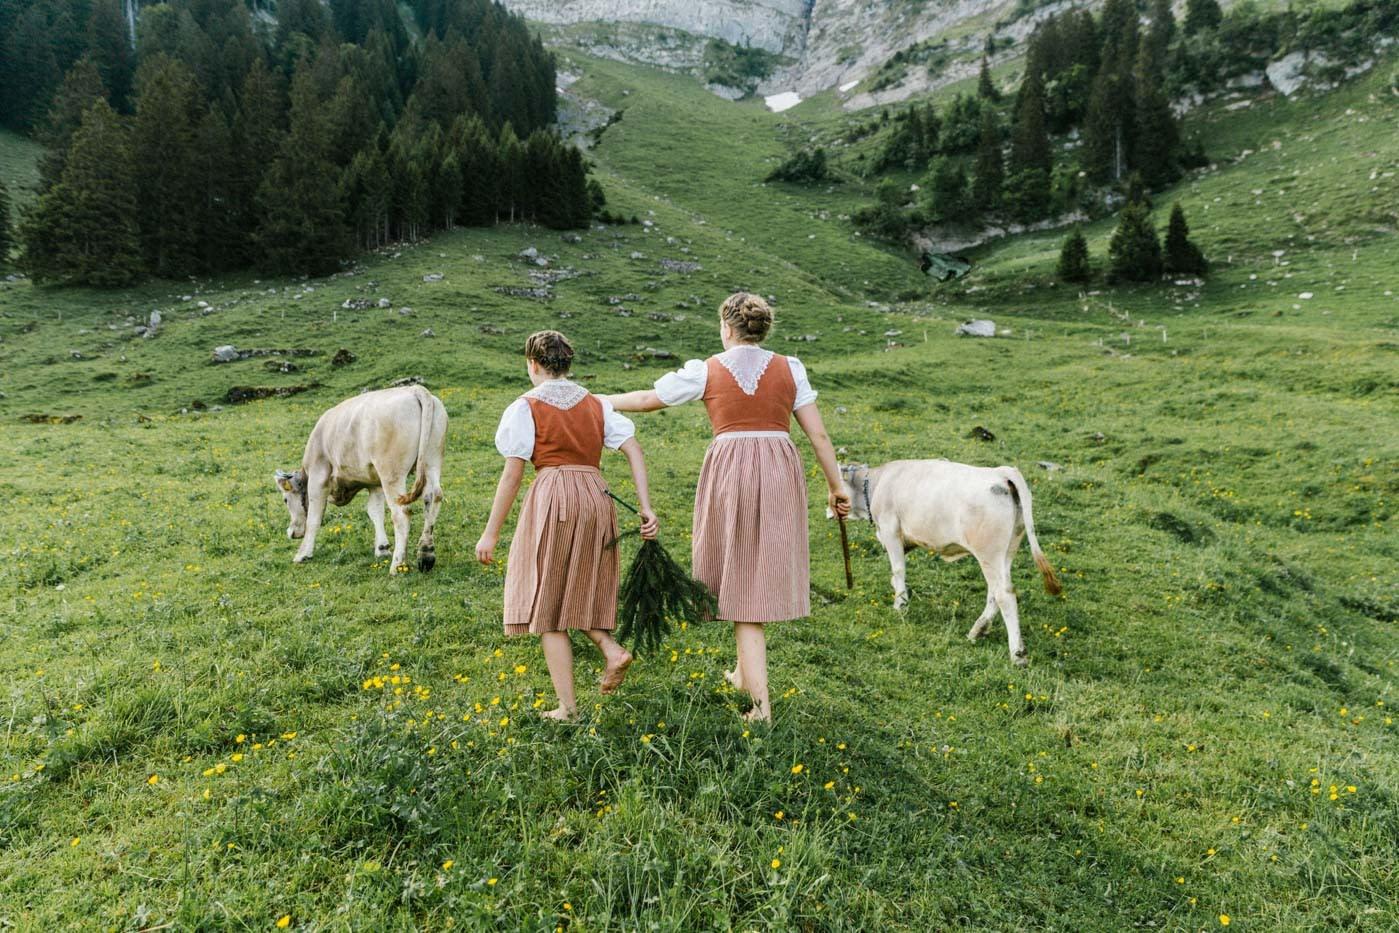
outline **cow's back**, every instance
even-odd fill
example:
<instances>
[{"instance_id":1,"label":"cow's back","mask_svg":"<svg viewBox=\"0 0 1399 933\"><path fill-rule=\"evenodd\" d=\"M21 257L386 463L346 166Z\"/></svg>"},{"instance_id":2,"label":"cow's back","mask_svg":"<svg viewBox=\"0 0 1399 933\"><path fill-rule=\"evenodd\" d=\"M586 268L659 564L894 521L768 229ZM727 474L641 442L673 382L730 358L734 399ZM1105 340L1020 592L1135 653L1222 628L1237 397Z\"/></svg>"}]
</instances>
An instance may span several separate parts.
<instances>
[{"instance_id":1,"label":"cow's back","mask_svg":"<svg viewBox=\"0 0 1399 933\"><path fill-rule=\"evenodd\" d=\"M892 513L907 541L939 550L953 543L968 544L973 539L1013 532L1017 518L1014 498L999 468L981 467L939 459L892 461L878 468L872 504L876 517Z\"/></svg>"},{"instance_id":2,"label":"cow's back","mask_svg":"<svg viewBox=\"0 0 1399 933\"><path fill-rule=\"evenodd\" d=\"M325 460L334 475L352 481L377 481L377 474L373 469L374 463L391 463L409 469L416 460L423 407L417 386L376 390L346 399L325 412L318 420L308 442L306 460ZM422 395L432 398L424 389Z\"/></svg>"}]
</instances>

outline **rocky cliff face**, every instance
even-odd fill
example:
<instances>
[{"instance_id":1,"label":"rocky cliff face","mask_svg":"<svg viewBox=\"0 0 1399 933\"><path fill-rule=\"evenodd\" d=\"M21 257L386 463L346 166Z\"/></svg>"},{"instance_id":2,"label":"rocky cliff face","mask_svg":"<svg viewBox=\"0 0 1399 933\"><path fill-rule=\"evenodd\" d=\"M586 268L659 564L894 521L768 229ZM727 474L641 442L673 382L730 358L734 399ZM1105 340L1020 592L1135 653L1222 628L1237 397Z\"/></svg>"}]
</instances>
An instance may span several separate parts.
<instances>
[{"instance_id":1,"label":"rocky cliff face","mask_svg":"<svg viewBox=\"0 0 1399 933\"><path fill-rule=\"evenodd\" d=\"M535 21L559 25L587 22L617 22L646 23L672 27L703 36L722 39L737 45L758 47L775 53L798 55L804 43L811 0L504 0L507 7Z\"/></svg>"},{"instance_id":2,"label":"rocky cliff face","mask_svg":"<svg viewBox=\"0 0 1399 933\"><path fill-rule=\"evenodd\" d=\"M794 63L764 80L760 92L795 91L804 96L829 88L847 86L873 73L899 50L933 37L949 36L949 52L956 56L978 55L987 30L1006 35L1040 17L1034 16L1012 22L1015 0L503 0L508 7L535 21L557 25L597 22L650 25L762 48L785 56ZM897 99L936 83L938 76L920 73L876 94L855 92L847 105L865 106ZM635 48L615 56L666 64L655 59L655 50ZM947 70L948 80L964 78L964 62ZM675 67L686 70L687 62L675 61ZM604 55L618 50L596 49Z\"/></svg>"}]
</instances>

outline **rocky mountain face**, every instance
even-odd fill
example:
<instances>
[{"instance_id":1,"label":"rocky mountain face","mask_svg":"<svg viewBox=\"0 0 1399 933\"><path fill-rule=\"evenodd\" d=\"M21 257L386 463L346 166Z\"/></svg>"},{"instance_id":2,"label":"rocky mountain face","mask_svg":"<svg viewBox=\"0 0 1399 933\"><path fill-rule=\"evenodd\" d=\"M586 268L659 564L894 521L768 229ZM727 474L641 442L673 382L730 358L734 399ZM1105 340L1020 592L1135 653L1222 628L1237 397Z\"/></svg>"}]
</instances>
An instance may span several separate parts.
<instances>
[{"instance_id":1,"label":"rocky mountain face","mask_svg":"<svg viewBox=\"0 0 1399 933\"><path fill-rule=\"evenodd\" d=\"M854 83L876 71L898 51L931 38L948 36L948 55L954 59L978 54L988 30L1003 36L1028 30L1041 16L1071 1L1062 0L1019 20L1013 14L1016 0L504 0L506 6L537 22L560 26L600 23L658 26L649 43L642 29L608 34L605 43L582 43L599 54L688 70L695 56L694 45L677 39L671 30L763 49L782 56L791 63L762 80L760 93L794 91L804 96L832 87L848 91ZM900 82L900 87L850 95L848 106L867 106L901 98L928 87L938 76L919 74ZM954 61L946 71L948 81L965 78L963 62Z\"/></svg>"}]
</instances>

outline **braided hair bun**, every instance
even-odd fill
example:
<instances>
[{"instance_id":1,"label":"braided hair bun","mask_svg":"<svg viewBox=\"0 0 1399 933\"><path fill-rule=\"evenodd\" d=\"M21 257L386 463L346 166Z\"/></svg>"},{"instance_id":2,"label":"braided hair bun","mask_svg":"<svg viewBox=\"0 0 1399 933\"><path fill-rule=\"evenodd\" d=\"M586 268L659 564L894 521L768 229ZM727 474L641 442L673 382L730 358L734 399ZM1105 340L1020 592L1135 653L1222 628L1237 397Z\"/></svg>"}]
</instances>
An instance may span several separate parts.
<instances>
[{"instance_id":1,"label":"braided hair bun","mask_svg":"<svg viewBox=\"0 0 1399 933\"><path fill-rule=\"evenodd\" d=\"M745 292L739 292L732 295L721 304L720 313L721 319L728 324L737 338L745 342L760 343L769 335L774 319L773 312L765 300L760 296Z\"/></svg>"},{"instance_id":2,"label":"braided hair bun","mask_svg":"<svg viewBox=\"0 0 1399 933\"><path fill-rule=\"evenodd\" d=\"M525 346L525 355L552 376L556 377L566 375L571 369L574 356L574 348L562 333L555 331L542 331L531 335L527 340Z\"/></svg>"}]
</instances>

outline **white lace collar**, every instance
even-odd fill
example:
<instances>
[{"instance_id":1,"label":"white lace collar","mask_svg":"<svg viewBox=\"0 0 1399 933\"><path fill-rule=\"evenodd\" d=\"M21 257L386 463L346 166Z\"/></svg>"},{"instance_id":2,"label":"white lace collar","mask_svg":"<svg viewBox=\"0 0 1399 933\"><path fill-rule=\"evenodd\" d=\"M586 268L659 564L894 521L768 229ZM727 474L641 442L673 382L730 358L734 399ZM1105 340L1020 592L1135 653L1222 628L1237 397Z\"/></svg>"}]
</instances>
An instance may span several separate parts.
<instances>
[{"instance_id":1,"label":"white lace collar","mask_svg":"<svg viewBox=\"0 0 1399 933\"><path fill-rule=\"evenodd\" d=\"M741 344L723 352L716 357L720 363L731 375L745 394L751 396L755 395L759 383L775 353L753 344Z\"/></svg>"},{"instance_id":2,"label":"white lace collar","mask_svg":"<svg viewBox=\"0 0 1399 933\"><path fill-rule=\"evenodd\" d=\"M527 393L526 397L534 398L561 410L570 410L589 395L588 390L565 378L559 378L543 382Z\"/></svg>"}]
</instances>

